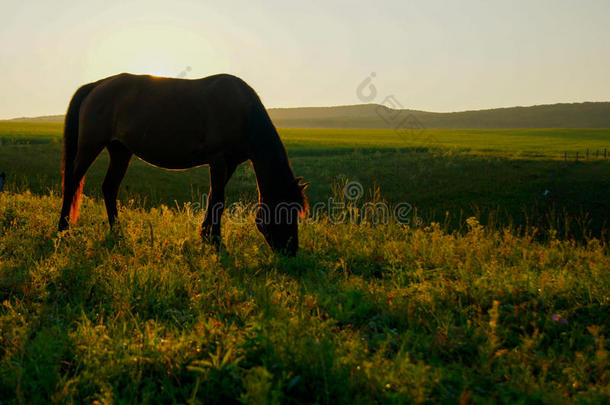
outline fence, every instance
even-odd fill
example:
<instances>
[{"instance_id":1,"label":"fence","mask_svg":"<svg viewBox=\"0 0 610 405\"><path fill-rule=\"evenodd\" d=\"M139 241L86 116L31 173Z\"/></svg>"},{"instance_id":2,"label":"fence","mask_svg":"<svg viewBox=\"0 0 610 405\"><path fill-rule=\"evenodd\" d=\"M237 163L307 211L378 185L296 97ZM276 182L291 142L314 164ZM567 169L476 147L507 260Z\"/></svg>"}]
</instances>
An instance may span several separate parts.
<instances>
[{"instance_id":1,"label":"fence","mask_svg":"<svg viewBox=\"0 0 610 405\"><path fill-rule=\"evenodd\" d=\"M588 147L585 154L581 155L579 151L573 152L564 152L564 163L567 164L568 160L572 160L572 157L577 163L579 160L602 159L606 160L608 156L607 148L603 148L603 153L600 149L596 149L594 154Z\"/></svg>"}]
</instances>

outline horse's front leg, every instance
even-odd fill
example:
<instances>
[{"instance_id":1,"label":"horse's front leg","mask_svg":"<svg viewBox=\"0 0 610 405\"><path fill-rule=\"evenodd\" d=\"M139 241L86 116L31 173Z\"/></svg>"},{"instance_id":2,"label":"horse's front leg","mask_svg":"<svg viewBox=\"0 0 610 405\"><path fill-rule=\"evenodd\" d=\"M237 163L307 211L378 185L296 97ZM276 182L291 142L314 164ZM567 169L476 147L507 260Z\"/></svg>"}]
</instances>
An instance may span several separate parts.
<instances>
[{"instance_id":1,"label":"horse's front leg","mask_svg":"<svg viewBox=\"0 0 610 405\"><path fill-rule=\"evenodd\" d=\"M202 225L201 234L204 241L211 242L216 245L220 245L221 237L221 219L225 206L225 187L228 181L236 169L237 165L230 162L223 158L213 160L210 164L210 193L208 197L208 203L205 217Z\"/></svg>"},{"instance_id":2,"label":"horse's front leg","mask_svg":"<svg viewBox=\"0 0 610 405\"><path fill-rule=\"evenodd\" d=\"M220 245L220 239L221 217L224 210L224 204L225 198L224 191L225 189L226 165L223 160L210 164L210 192L208 197L206 214L203 222L201 231L202 237L205 242L211 242L216 245Z\"/></svg>"}]
</instances>

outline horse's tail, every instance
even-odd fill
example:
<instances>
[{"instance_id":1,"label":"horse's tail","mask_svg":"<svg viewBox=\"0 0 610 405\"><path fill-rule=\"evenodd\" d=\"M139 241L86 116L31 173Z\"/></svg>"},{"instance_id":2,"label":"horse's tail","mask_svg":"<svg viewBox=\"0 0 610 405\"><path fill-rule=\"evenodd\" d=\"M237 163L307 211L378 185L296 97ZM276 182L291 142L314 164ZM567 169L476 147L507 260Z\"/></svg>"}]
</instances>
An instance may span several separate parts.
<instances>
[{"instance_id":1,"label":"horse's tail","mask_svg":"<svg viewBox=\"0 0 610 405\"><path fill-rule=\"evenodd\" d=\"M64 134L64 145L62 165L62 188L64 194L74 186L74 165L78 147L79 121L80 107L87 96L100 82L96 82L87 84L79 88L71 99L65 119ZM76 188L70 208L70 218L73 223L78 219L80 202L85 178L83 177Z\"/></svg>"}]
</instances>

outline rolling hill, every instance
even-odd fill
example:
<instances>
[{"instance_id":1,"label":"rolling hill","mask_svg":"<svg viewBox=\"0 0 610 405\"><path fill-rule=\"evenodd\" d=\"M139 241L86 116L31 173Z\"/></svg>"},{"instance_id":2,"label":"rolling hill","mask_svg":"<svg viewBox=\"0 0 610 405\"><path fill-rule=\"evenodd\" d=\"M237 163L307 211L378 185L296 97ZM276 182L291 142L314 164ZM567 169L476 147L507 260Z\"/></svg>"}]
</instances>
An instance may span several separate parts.
<instances>
[{"instance_id":1,"label":"rolling hill","mask_svg":"<svg viewBox=\"0 0 610 405\"><path fill-rule=\"evenodd\" d=\"M390 128L469 129L550 128L610 128L610 102L587 102L579 103L541 105L443 113L404 109L405 110L395 110L379 104L369 104L327 107L270 108L269 112L276 126L286 128ZM26 117L12 119L12 121L29 122L63 122L63 114L30 118Z\"/></svg>"},{"instance_id":2,"label":"rolling hill","mask_svg":"<svg viewBox=\"0 0 610 405\"><path fill-rule=\"evenodd\" d=\"M559 104L503 108L445 113L441 113L412 110L393 110L382 105L373 104L331 107L285 108L269 109L270 113L275 123L280 127L331 128L411 128L420 126L431 129L473 129L528 128L610 128L610 102L587 102L584 103Z\"/></svg>"}]
</instances>

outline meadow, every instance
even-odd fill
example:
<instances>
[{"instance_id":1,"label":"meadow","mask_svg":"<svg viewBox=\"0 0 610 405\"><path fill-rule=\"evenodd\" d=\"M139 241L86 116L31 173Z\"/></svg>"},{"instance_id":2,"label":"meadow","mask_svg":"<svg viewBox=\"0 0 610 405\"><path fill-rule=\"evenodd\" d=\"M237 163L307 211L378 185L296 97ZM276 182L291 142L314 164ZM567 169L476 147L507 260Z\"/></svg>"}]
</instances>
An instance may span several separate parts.
<instances>
[{"instance_id":1,"label":"meadow","mask_svg":"<svg viewBox=\"0 0 610 405\"><path fill-rule=\"evenodd\" d=\"M541 229L556 229L562 236L582 238L588 234L600 237L608 233L610 174L610 155L603 159L603 151L610 149L610 129L473 130L433 130L399 133L390 129L300 129L279 129L296 173L311 184L307 191L310 202L328 205L338 184L343 184L346 179L360 183L363 190L362 200L382 198L391 204L408 203L413 207L413 213L425 223L436 222L446 224L453 230L465 230L465 218L476 216L482 224L524 228L535 226ZM62 191L60 174L62 139L62 125L57 123L36 123L2 122L0 126L0 171L7 171L9 189L18 192L28 190L39 195ZM157 169L134 157L121 187L119 197L124 204L133 200L137 205L150 208L162 204L174 208L190 204L204 205L209 188L207 166L180 172ZM243 163L228 184L227 197L230 202L242 201L255 202L257 197L255 176L249 163ZM103 152L87 174L85 193L94 198L101 198L101 186L108 164L107 153ZM563 160L567 151L568 161Z\"/></svg>"},{"instance_id":2,"label":"meadow","mask_svg":"<svg viewBox=\"0 0 610 405\"><path fill-rule=\"evenodd\" d=\"M60 197L61 126L57 124L0 123L0 170L7 173L7 188L0 196L0 403L442 403L600 403L609 401L610 258L607 239L610 162L600 157L563 162L563 153L602 150L610 145L610 130L430 130L410 136L387 130L284 129L280 131L296 172L312 183L308 191L311 202L345 201L343 187L349 180L361 183L365 193L346 209L346 217L358 215L360 202L411 203L410 222L333 221L323 212L301 224L301 250L295 259L273 255L254 226L250 213L228 212L223 228L223 247L219 252L201 242L191 209L207 190L207 168L169 173L134 159L121 190L120 228L110 233L99 191L107 163L105 153L93 166L87 179L81 221L68 233L56 234ZM251 167L244 163L229 184L228 198L245 203L256 199L256 186Z\"/></svg>"}]
</instances>

